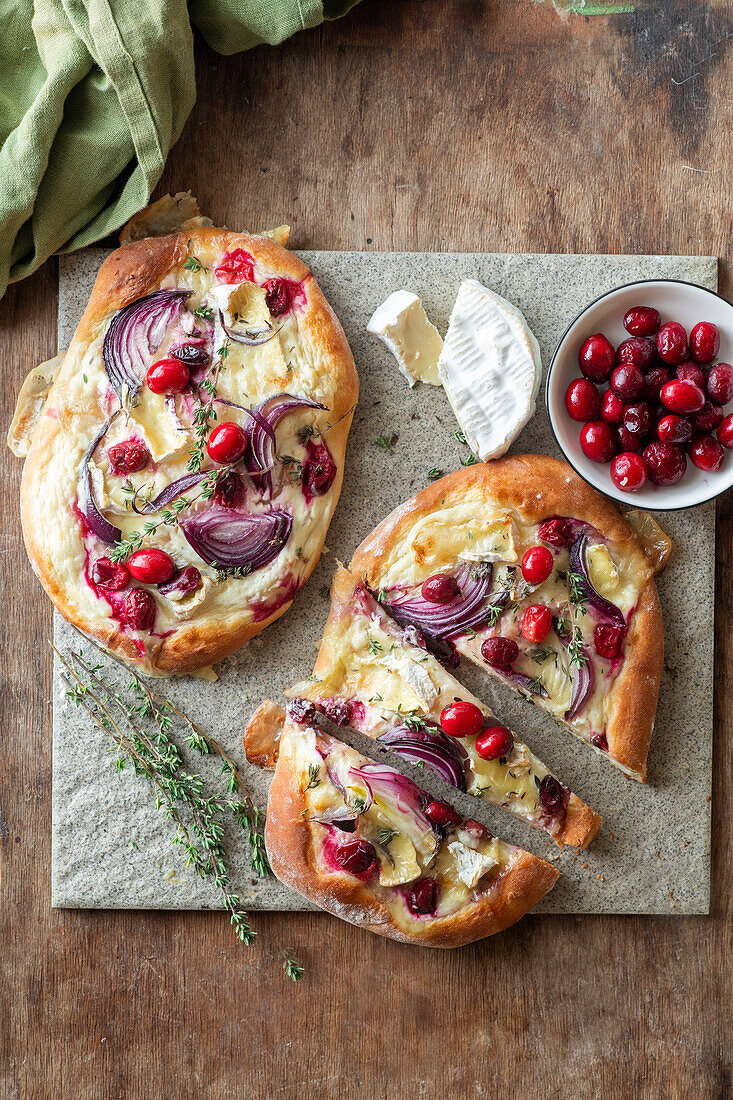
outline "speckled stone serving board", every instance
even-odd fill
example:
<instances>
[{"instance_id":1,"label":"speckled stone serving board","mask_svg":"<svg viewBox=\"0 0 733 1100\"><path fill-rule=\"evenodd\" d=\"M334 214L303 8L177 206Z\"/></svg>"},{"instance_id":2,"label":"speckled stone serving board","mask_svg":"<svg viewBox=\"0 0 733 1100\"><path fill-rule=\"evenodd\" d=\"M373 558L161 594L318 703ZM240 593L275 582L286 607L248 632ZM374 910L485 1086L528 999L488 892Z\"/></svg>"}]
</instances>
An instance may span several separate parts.
<instances>
[{"instance_id":1,"label":"speckled stone serving board","mask_svg":"<svg viewBox=\"0 0 733 1100\"><path fill-rule=\"evenodd\" d=\"M558 338L579 310L599 293L640 278L674 277L717 289L717 262L714 258L473 254L308 253L302 254L341 319L358 365L362 391L350 439L342 496L327 541L328 551L287 614L220 667L217 684L187 677L165 682L165 692L178 706L215 733L241 765L255 799L265 807L269 774L247 766L241 742L242 726L264 696L280 698L283 689L311 672L328 609L327 591L337 559L347 562L359 542L393 507L427 483L430 468L455 469L468 451L453 438L457 426L442 389L420 386L410 391L383 345L364 331L371 312L392 291L406 286L420 295L431 318L444 333L460 280L475 277L520 307L539 341L546 370ZM662 516L660 521L674 540L674 557L658 583L665 615L666 659L647 787L629 780L505 686L488 681L476 668L461 668L459 678L523 735L549 768L604 817L602 832L586 854L559 853L543 835L469 796L456 796L456 803L503 837L555 862L562 873L557 886L537 908L541 912L708 913L709 900L713 669L714 504ZM220 905L214 887L185 868L181 852L170 844L171 826L155 809L152 792L130 769L118 774L104 736L64 696L57 669L54 681L53 779L53 905L57 907L203 909ZM59 349L68 346L105 251L90 250L60 259ZM243 837L227 834L234 886L251 910L313 908L274 879L258 880L250 871ZM516 443L514 450L557 454L541 395L536 415ZM79 636L57 615L54 632L58 647L79 646ZM83 646L121 683L130 677L86 641ZM198 757L192 763L220 788L219 768ZM426 772L413 775L437 794L445 789ZM378 436L399 435L391 454L375 444Z\"/></svg>"}]
</instances>

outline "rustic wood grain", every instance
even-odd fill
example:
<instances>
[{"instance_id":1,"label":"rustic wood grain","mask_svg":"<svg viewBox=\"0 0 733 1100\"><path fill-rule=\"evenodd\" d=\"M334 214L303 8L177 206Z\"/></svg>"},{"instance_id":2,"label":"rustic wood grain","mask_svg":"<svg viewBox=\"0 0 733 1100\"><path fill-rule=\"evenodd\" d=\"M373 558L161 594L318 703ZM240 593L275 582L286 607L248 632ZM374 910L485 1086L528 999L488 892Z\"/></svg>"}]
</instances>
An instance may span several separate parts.
<instances>
[{"instance_id":1,"label":"rustic wood grain","mask_svg":"<svg viewBox=\"0 0 733 1100\"><path fill-rule=\"evenodd\" d=\"M20 463L2 455L4 683L0 692L0 866L2 877L0 980L0 1096L84 1100L127 1098L390 1098L518 1096L717 1098L731 1096L731 814L733 649L728 622L733 596L733 507L729 498L718 507L716 730L713 826L714 914L709 918L530 917L500 937L454 953L432 953L394 945L322 915L259 916L256 947L237 947L222 915L50 911L50 609L26 562L16 514ZM198 105L171 156L160 191L191 187L215 220L253 229L288 219L297 248L709 253L722 257L722 291L729 294L730 174L733 170L733 4L719 0L640 0L634 14L589 18L562 16L550 3L367 0L345 20L300 36L281 48L224 59L198 48ZM50 263L0 303L0 355L5 425L24 372L55 351L55 263ZM280 975L277 952L291 944L307 964L307 977L296 987Z\"/></svg>"}]
</instances>

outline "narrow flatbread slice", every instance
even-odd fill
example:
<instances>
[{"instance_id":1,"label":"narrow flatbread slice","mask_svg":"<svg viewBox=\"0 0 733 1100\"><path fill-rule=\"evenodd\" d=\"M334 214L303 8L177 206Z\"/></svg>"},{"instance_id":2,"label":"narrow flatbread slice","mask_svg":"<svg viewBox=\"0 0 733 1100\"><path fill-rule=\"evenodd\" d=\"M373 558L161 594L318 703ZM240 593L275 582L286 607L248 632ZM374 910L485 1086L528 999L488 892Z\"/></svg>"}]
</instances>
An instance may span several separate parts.
<instances>
[{"instance_id":1,"label":"narrow flatbread slice","mask_svg":"<svg viewBox=\"0 0 733 1100\"><path fill-rule=\"evenodd\" d=\"M440 728L442 710L459 700L474 705L483 715L481 730L501 724L486 706L468 691L431 654L416 643L414 629L400 627L373 598L364 582L342 567L336 573L331 592L331 610L312 677L288 691L290 698L305 698L315 703L327 716L374 739L382 747L423 763L452 785L511 812L525 822L548 833L559 846L587 847L599 830L602 818L563 785L516 735L509 751L498 759L484 760L476 750L477 735L452 738Z\"/></svg>"},{"instance_id":2,"label":"narrow flatbread slice","mask_svg":"<svg viewBox=\"0 0 733 1100\"><path fill-rule=\"evenodd\" d=\"M557 870L542 860L489 834L479 823L464 819L449 805L436 802L409 779L385 765L368 760L351 747L321 731L308 720L298 721L289 716L285 721L268 802L265 836L270 865L279 879L332 914L375 933L404 942L443 948L456 947L499 932L519 919L548 892L558 878Z\"/></svg>"},{"instance_id":3,"label":"narrow flatbread slice","mask_svg":"<svg viewBox=\"0 0 733 1100\"><path fill-rule=\"evenodd\" d=\"M364 579L384 609L399 623L417 630L428 648L449 662L461 654L530 699L609 759L630 777L644 782L663 662L663 619L654 578L654 567L629 526L612 504L588 485L565 463L542 455L522 455L460 469L427 487L388 516L359 547L350 565L351 572ZM551 554L551 571L543 582L531 584L523 577L522 560L529 549L539 545ZM523 614L533 604L549 609L553 626L541 643L528 639ZM437 576L456 586L457 594L441 604L425 599L424 581Z\"/></svg>"}]
</instances>

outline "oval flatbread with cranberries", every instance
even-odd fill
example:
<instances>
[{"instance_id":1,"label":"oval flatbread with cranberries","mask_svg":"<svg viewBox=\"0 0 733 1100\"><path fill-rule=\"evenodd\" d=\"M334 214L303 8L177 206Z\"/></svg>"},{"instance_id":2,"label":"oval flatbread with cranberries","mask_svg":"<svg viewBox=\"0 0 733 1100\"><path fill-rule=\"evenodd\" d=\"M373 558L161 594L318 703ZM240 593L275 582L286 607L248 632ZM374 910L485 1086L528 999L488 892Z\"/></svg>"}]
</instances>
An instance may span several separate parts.
<instances>
[{"instance_id":1,"label":"oval flatbread with cranberries","mask_svg":"<svg viewBox=\"0 0 733 1100\"><path fill-rule=\"evenodd\" d=\"M545 861L493 836L478 822L465 818L448 804L437 801L400 772L362 756L355 749L318 729L303 704L294 703L282 730L276 769L269 793L265 837L270 865L279 879L332 914L385 937L420 945L445 948L457 947L502 931L525 915L554 885L560 873Z\"/></svg>"},{"instance_id":2,"label":"oval flatbread with cranberries","mask_svg":"<svg viewBox=\"0 0 733 1100\"><path fill-rule=\"evenodd\" d=\"M270 238L197 227L189 231L123 245L103 263L88 305L32 435L22 483L22 524L32 568L62 615L108 651L152 675L191 672L227 656L284 613L316 565L341 488L346 442L359 385L345 334L306 265Z\"/></svg>"},{"instance_id":3,"label":"oval flatbread with cranberries","mask_svg":"<svg viewBox=\"0 0 733 1100\"><path fill-rule=\"evenodd\" d=\"M392 512L359 547L350 565L351 572L364 579L382 608L403 627L411 627L423 645L449 665L463 655L525 696L609 759L630 777L644 782L663 662L663 622L652 565L630 527L614 507L562 461L539 455L522 455L467 467L438 480ZM521 567L528 551L538 546L530 566Z\"/></svg>"}]
</instances>

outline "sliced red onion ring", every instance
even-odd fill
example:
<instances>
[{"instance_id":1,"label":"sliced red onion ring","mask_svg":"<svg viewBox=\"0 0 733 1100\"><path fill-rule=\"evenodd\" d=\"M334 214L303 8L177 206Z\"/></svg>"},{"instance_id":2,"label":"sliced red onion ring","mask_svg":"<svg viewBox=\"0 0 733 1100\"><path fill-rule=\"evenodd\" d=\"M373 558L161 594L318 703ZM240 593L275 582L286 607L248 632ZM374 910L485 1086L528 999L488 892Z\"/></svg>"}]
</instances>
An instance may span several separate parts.
<instances>
[{"instance_id":1,"label":"sliced red onion ring","mask_svg":"<svg viewBox=\"0 0 733 1100\"><path fill-rule=\"evenodd\" d=\"M293 520L288 512L277 510L259 513L242 513L227 509L211 509L188 517L180 522L180 527L189 543L198 555L209 565L214 563L222 569L239 568L253 572L265 566L280 554L289 536Z\"/></svg>"},{"instance_id":2,"label":"sliced red onion ring","mask_svg":"<svg viewBox=\"0 0 733 1100\"><path fill-rule=\"evenodd\" d=\"M147 514L156 512L167 506L193 486L212 473L212 469L189 473L170 483L151 501L145 502L141 508L137 507L136 502L133 498L132 507L139 514Z\"/></svg>"},{"instance_id":3,"label":"sliced red onion ring","mask_svg":"<svg viewBox=\"0 0 733 1100\"><path fill-rule=\"evenodd\" d=\"M468 755L456 739L450 737L437 727L431 724L420 728L411 728L401 723L378 738L378 742L405 759L413 763L422 762L445 781L462 791L467 790L466 771Z\"/></svg>"},{"instance_id":4,"label":"sliced red onion ring","mask_svg":"<svg viewBox=\"0 0 733 1100\"><path fill-rule=\"evenodd\" d=\"M571 700L569 708L564 715L565 721L571 721L580 713L592 692L595 684L595 672L587 649L581 646L580 650L582 655L585 659L582 664L573 663ZM570 639L566 634L558 631L556 626L555 632L559 638L562 645L567 649L569 645Z\"/></svg>"},{"instance_id":5,"label":"sliced red onion ring","mask_svg":"<svg viewBox=\"0 0 733 1100\"><path fill-rule=\"evenodd\" d=\"M411 780L388 766L375 763L368 763L359 768L350 768L349 777L356 778L368 787L375 803L386 810L388 815L410 839L418 852L425 856L434 855L437 845L436 836L431 823L424 813L423 807L428 796Z\"/></svg>"},{"instance_id":6,"label":"sliced red onion ring","mask_svg":"<svg viewBox=\"0 0 733 1100\"><path fill-rule=\"evenodd\" d=\"M491 587L493 567L489 561L465 566L456 575L460 594L447 604L436 604L423 599L419 587L406 594L382 601L382 606L401 626L412 625L421 629L426 638L443 639L457 636L489 619L491 607L504 607L509 597L508 588L499 592L490 604L487 600Z\"/></svg>"},{"instance_id":7,"label":"sliced red onion ring","mask_svg":"<svg viewBox=\"0 0 733 1100\"><path fill-rule=\"evenodd\" d=\"M179 315L185 302L192 292L184 290L159 290L128 305L114 315L103 340L102 355L106 373L117 395L121 400L123 385L127 385L130 395L134 396L140 388L150 356L161 343L169 326Z\"/></svg>"},{"instance_id":8,"label":"sliced red onion ring","mask_svg":"<svg viewBox=\"0 0 733 1100\"><path fill-rule=\"evenodd\" d=\"M584 533L575 541L570 550L570 569L581 578L580 587L589 605L599 614L620 626L625 626L625 618L620 609L602 596L593 585L590 578L587 562L588 537Z\"/></svg>"},{"instance_id":9,"label":"sliced red onion ring","mask_svg":"<svg viewBox=\"0 0 733 1100\"><path fill-rule=\"evenodd\" d=\"M219 317L222 328L227 336L234 341L247 346L259 346L268 342L276 336L282 327L282 324L276 328L269 324L267 324L258 329L239 331L229 327L228 328L223 315L219 310Z\"/></svg>"},{"instance_id":10,"label":"sliced red onion ring","mask_svg":"<svg viewBox=\"0 0 733 1100\"><path fill-rule=\"evenodd\" d=\"M541 681L537 678L533 678L526 674L512 669L500 669L492 666L492 670L505 679L530 695L535 695L541 698L548 698L548 693Z\"/></svg>"},{"instance_id":11,"label":"sliced red onion ring","mask_svg":"<svg viewBox=\"0 0 733 1100\"><path fill-rule=\"evenodd\" d=\"M82 460L78 486L78 497L79 507L92 533L105 543L116 544L122 537L122 531L107 521L98 509L93 493L89 464L97 447L109 428L112 422L120 412L119 408L107 420L88 448Z\"/></svg>"}]
</instances>

